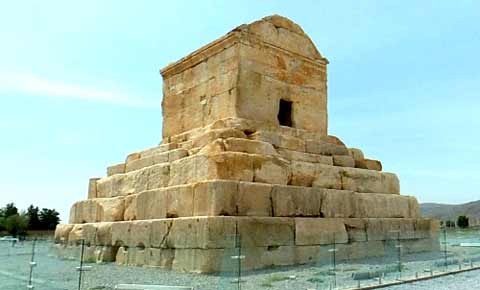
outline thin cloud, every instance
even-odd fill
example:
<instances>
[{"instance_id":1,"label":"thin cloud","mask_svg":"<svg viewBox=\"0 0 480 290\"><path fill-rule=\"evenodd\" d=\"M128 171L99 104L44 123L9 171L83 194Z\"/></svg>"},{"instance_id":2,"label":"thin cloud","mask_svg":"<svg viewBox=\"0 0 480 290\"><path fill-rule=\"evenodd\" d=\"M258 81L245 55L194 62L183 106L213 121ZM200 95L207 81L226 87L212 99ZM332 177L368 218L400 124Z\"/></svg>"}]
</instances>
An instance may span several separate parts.
<instances>
[{"instance_id":1,"label":"thin cloud","mask_svg":"<svg viewBox=\"0 0 480 290\"><path fill-rule=\"evenodd\" d=\"M120 92L98 88L78 85L55 80L49 80L30 74L12 74L0 73L0 92L11 93L40 97L51 97L65 99L74 99L95 102L105 103L124 106L142 108L157 108L159 103L132 96Z\"/></svg>"}]
</instances>

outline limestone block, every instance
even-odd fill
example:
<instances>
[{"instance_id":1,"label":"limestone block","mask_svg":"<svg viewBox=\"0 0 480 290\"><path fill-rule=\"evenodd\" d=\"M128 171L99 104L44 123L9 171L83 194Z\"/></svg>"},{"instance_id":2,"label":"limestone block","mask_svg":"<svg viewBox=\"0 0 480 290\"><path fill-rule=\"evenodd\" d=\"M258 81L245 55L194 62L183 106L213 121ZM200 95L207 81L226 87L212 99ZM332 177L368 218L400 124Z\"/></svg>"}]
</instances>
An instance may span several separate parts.
<instances>
[{"instance_id":1,"label":"limestone block","mask_svg":"<svg viewBox=\"0 0 480 290\"><path fill-rule=\"evenodd\" d=\"M141 152L137 159L146 157L156 155L170 151L178 148L178 144L176 143L164 143L160 145L155 147L144 150Z\"/></svg>"},{"instance_id":2,"label":"limestone block","mask_svg":"<svg viewBox=\"0 0 480 290\"><path fill-rule=\"evenodd\" d=\"M363 161L364 159L364 154L360 149L356 148L348 148L348 150L349 156L350 156L354 159L355 163L359 161Z\"/></svg>"},{"instance_id":3,"label":"limestone block","mask_svg":"<svg viewBox=\"0 0 480 290\"><path fill-rule=\"evenodd\" d=\"M98 199L101 208L99 221L104 221L108 222L117 221L122 221L124 217L125 206L125 202L123 197L118 197L116 198Z\"/></svg>"},{"instance_id":4,"label":"limestone block","mask_svg":"<svg viewBox=\"0 0 480 290\"><path fill-rule=\"evenodd\" d=\"M95 246L86 246L84 247L83 256L83 261L86 263L95 263L96 261L96 256L95 252L96 248Z\"/></svg>"},{"instance_id":5,"label":"limestone block","mask_svg":"<svg viewBox=\"0 0 480 290\"><path fill-rule=\"evenodd\" d=\"M140 220L138 221L132 221L130 227L130 237L128 246L132 247L143 248L147 248L151 246L151 240L150 242L151 234L151 226L152 222L149 220Z\"/></svg>"},{"instance_id":6,"label":"limestone block","mask_svg":"<svg viewBox=\"0 0 480 290\"><path fill-rule=\"evenodd\" d=\"M355 212L356 206L354 198L354 194L352 191L340 190L335 190L330 189L322 191L322 197L321 212L323 217L328 218L346 218L355 217Z\"/></svg>"},{"instance_id":7,"label":"limestone block","mask_svg":"<svg viewBox=\"0 0 480 290\"><path fill-rule=\"evenodd\" d=\"M130 172L155 165L163 163L173 162L174 161L188 156L188 150L181 148L177 149L154 155L148 155L139 159L131 161L126 164L126 172ZM167 165L165 164L159 167L167 167Z\"/></svg>"},{"instance_id":8,"label":"limestone block","mask_svg":"<svg viewBox=\"0 0 480 290\"><path fill-rule=\"evenodd\" d=\"M169 187L165 189L166 199L166 218L179 217L184 217L193 216L193 208L194 198L193 187L189 185L184 185L180 186Z\"/></svg>"},{"instance_id":9,"label":"limestone block","mask_svg":"<svg viewBox=\"0 0 480 290\"><path fill-rule=\"evenodd\" d=\"M187 218L180 218L173 220L173 223L170 232L167 237L168 248L184 249L199 248L206 249L227 248L231 248L235 246L228 237L235 235L236 222L234 217L200 217L194 218L191 217Z\"/></svg>"},{"instance_id":10,"label":"limestone block","mask_svg":"<svg viewBox=\"0 0 480 290\"><path fill-rule=\"evenodd\" d=\"M288 186L274 185L272 193L273 215L277 217L286 217L309 216L315 217L320 215L320 211L322 200L322 191L316 188L308 188L297 186Z\"/></svg>"},{"instance_id":11,"label":"limestone block","mask_svg":"<svg viewBox=\"0 0 480 290\"><path fill-rule=\"evenodd\" d=\"M307 140L305 141L306 147L306 152L309 153L325 155L331 156L334 155L348 155L348 151L346 147L344 145L340 145L321 140Z\"/></svg>"},{"instance_id":12,"label":"limestone block","mask_svg":"<svg viewBox=\"0 0 480 290\"><path fill-rule=\"evenodd\" d=\"M338 245L337 250L339 260L343 260L352 261L359 259L363 259L367 257L385 257L387 254L385 245L384 241L370 241L366 242L356 242L349 244L342 244Z\"/></svg>"},{"instance_id":13,"label":"limestone block","mask_svg":"<svg viewBox=\"0 0 480 290\"><path fill-rule=\"evenodd\" d=\"M64 242L68 241L68 237L74 226L73 224L58 224L55 230L54 237L55 242Z\"/></svg>"},{"instance_id":14,"label":"limestone block","mask_svg":"<svg viewBox=\"0 0 480 290\"><path fill-rule=\"evenodd\" d=\"M393 241L397 240L398 238L403 239L410 239L414 238L415 223L415 219L395 218L369 218L366 225L368 241L382 240Z\"/></svg>"},{"instance_id":15,"label":"limestone block","mask_svg":"<svg viewBox=\"0 0 480 290\"><path fill-rule=\"evenodd\" d=\"M191 183L207 179L210 170L209 165L214 160L210 160L210 157L206 155L195 155L180 159L175 161L170 164L170 169L169 186L185 184Z\"/></svg>"},{"instance_id":16,"label":"limestone block","mask_svg":"<svg viewBox=\"0 0 480 290\"><path fill-rule=\"evenodd\" d=\"M363 242L367 241L366 223L365 219L359 218L346 218L344 219L343 220L348 236L348 242L350 243L359 242Z\"/></svg>"},{"instance_id":17,"label":"limestone block","mask_svg":"<svg viewBox=\"0 0 480 290\"><path fill-rule=\"evenodd\" d=\"M342 189L342 177L340 169L337 167L320 164L316 164L315 178L313 182L312 186L317 187L331 189Z\"/></svg>"},{"instance_id":18,"label":"limestone block","mask_svg":"<svg viewBox=\"0 0 480 290\"><path fill-rule=\"evenodd\" d=\"M127 156L125 163L128 163L141 158L141 154L137 152L133 153L132 153Z\"/></svg>"},{"instance_id":19,"label":"limestone block","mask_svg":"<svg viewBox=\"0 0 480 290\"><path fill-rule=\"evenodd\" d=\"M101 221L102 215L102 209L100 204L96 198L92 200L86 200L77 202L72 206L70 216L70 223L85 223L89 222L89 223Z\"/></svg>"},{"instance_id":20,"label":"limestone block","mask_svg":"<svg viewBox=\"0 0 480 290\"><path fill-rule=\"evenodd\" d=\"M121 174L125 173L125 163L121 163L119 164L118 164L107 167L107 176L111 176L117 174Z\"/></svg>"},{"instance_id":21,"label":"limestone block","mask_svg":"<svg viewBox=\"0 0 480 290\"><path fill-rule=\"evenodd\" d=\"M169 153L164 153L156 155L151 155L138 159L131 161L126 163L126 167L125 171L130 172L158 164L161 163L165 163L169 161Z\"/></svg>"},{"instance_id":22,"label":"limestone block","mask_svg":"<svg viewBox=\"0 0 480 290\"><path fill-rule=\"evenodd\" d=\"M312 263L319 264L326 264L330 262L332 257L331 253L328 251L327 246L316 245L310 246L300 246L296 245L295 248L295 254L296 258L295 263L300 264L308 264Z\"/></svg>"},{"instance_id":23,"label":"limestone block","mask_svg":"<svg viewBox=\"0 0 480 290\"><path fill-rule=\"evenodd\" d=\"M127 265L128 263L128 247L123 247L123 246L118 249L115 259L116 264L121 265Z\"/></svg>"},{"instance_id":24,"label":"limestone block","mask_svg":"<svg viewBox=\"0 0 480 290\"><path fill-rule=\"evenodd\" d=\"M400 254L405 255L414 253L425 252L437 252L441 250L441 247L440 242L438 238L424 238L420 239L417 239L405 240L401 242L402 248L401 247L402 253Z\"/></svg>"},{"instance_id":25,"label":"limestone block","mask_svg":"<svg viewBox=\"0 0 480 290\"><path fill-rule=\"evenodd\" d=\"M409 197L402 196L398 195L386 194L362 193L355 193L354 196L355 210L352 216L359 217L386 218L410 218L410 201Z\"/></svg>"},{"instance_id":26,"label":"limestone block","mask_svg":"<svg viewBox=\"0 0 480 290\"><path fill-rule=\"evenodd\" d=\"M193 188L189 185L183 185L181 186L175 186L162 189L147 191L140 193L137 198L136 205L137 219L155 219L168 217L169 218L189 216L193 216Z\"/></svg>"},{"instance_id":27,"label":"limestone block","mask_svg":"<svg viewBox=\"0 0 480 290\"><path fill-rule=\"evenodd\" d=\"M151 190L142 192L137 195L135 207L136 217L139 220L155 219L166 218L167 214L167 194L166 190L162 189L155 190Z\"/></svg>"},{"instance_id":28,"label":"limestone block","mask_svg":"<svg viewBox=\"0 0 480 290\"><path fill-rule=\"evenodd\" d=\"M123 220L127 221L136 220L137 218L137 196L139 195L128 195L130 196L126 196L124 200L125 204L125 208Z\"/></svg>"},{"instance_id":29,"label":"limestone block","mask_svg":"<svg viewBox=\"0 0 480 290\"><path fill-rule=\"evenodd\" d=\"M335 166L348 167L355 167L355 162L353 158L351 156L347 155L334 155L333 158L333 163Z\"/></svg>"},{"instance_id":30,"label":"limestone block","mask_svg":"<svg viewBox=\"0 0 480 290\"><path fill-rule=\"evenodd\" d=\"M342 219L320 218L295 218L295 245L318 245L335 243L348 243L348 235Z\"/></svg>"},{"instance_id":31,"label":"limestone block","mask_svg":"<svg viewBox=\"0 0 480 290\"><path fill-rule=\"evenodd\" d=\"M116 257L116 253L112 247L110 246L105 246L101 247L97 247L96 256L97 263L112 262L114 262Z\"/></svg>"},{"instance_id":32,"label":"limestone block","mask_svg":"<svg viewBox=\"0 0 480 290\"><path fill-rule=\"evenodd\" d=\"M113 176L99 179L96 183L97 197L100 198L110 197L113 195L113 191L112 184L113 184L112 180L115 179L122 178L119 176L115 175Z\"/></svg>"},{"instance_id":33,"label":"limestone block","mask_svg":"<svg viewBox=\"0 0 480 290\"><path fill-rule=\"evenodd\" d=\"M129 247L128 250L127 266L142 266L145 264L146 260L146 252L145 248L141 247Z\"/></svg>"},{"instance_id":34,"label":"limestone block","mask_svg":"<svg viewBox=\"0 0 480 290\"><path fill-rule=\"evenodd\" d=\"M421 217L421 213L419 204L417 200L414 196L408 196L409 208L409 217L413 218L417 218Z\"/></svg>"},{"instance_id":35,"label":"limestone block","mask_svg":"<svg viewBox=\"0 0 480 290\"><path fill-rule=\"evenodd\" d=\"M70 231L68 239L69 243L74 243L78 245L81 244L81 241L84 240L86 245L95 245L95 241L96 233L97 229L96 224L90 223L88 224L75 224L72 230Z\"/></svg>"},{"instance_id":36,"label":"limestone block","mask_svg":"<svg viewBox=\"0 0 480 290\"><path fill-rule=\"evenodd\" d=\"M224 153L210 156L208 160L208 179L223 179L245 181L253 181L254 175L254 165L255 155L237 152L226 152ZM281 174L281 170L277 168L277 164L269 164L263 169L271 168L275 169L275 177L282 178L277 174ZM261 174L259 178L263 177ZM269 176L265 176L267 179Z\"/></svg>"},{"instance_id":37,"label":"limestone block","mask_svg":"<svg viewBox=\"0 0 480 290\"><path fill-rule=\"evenodd\" d=\"M108 246L112 245L112 224L114 223L108 222L97 223L97 228L96 235L95 239L96 245L103 246Z\"/></svg>"},{"instance_id":38,"label":"limestone block","mask_svg":"<svg viewBox=\"0 0 480 290\"><path fill-rule=\"evenodd\" d=\"M333 157L331 156L326 156L317 154L313 154L304 152L300 152L286 149L282 148L278 148L277 150L281 157L282 157L288 160L295 161L300 161L314 163L319 163L329 165L333 165Z\"/></svg>"},{"instance_id":39,"label":"limestone block","mask_svg":"<svg viewBox=\"0 0 480 290\"><path fill-rule=\"evenodd\" d=\"M277 151L274 148L270 143L255 140L251 140L242 138L227 138L224 142L226 150L227 151L243 152L252 154L269 155L278 155Z\"/></svg>"},{"instance_id":40,"label":"limestone block","mask_svg":"<svg viewBox=\"0 0 480 290\"><path fill-rule=\"evenodd\" d=\"M164 249L168 247L168 242L167 238L168 238L172 227L173 221L173 219L160 219L156 220L151 220L151 226L150 239L151 247L160 248Z\"/></svg>"},{"instance_id":41,"label":"limestone block","mask_svg":"<svg viewBox=\"0 0 480 290\"><path fill-rule=\"evenodd\" d=\"M214 216L223 215L227 216L232 215L236 215L237 211L236 206L236 197L238 193L238 182L234 181L218 180L211 180L213 181L199 182L194 185L194 209L193 216Z\"/></svg>"},{"instance_id":42,"label":"limestone block","mask_svg":"<svg viewBox=\"0 0 480 290\"><path fill-rule=\"evenodd\" d=\"M172 150L168 152L168 162L172 162L174 161L185 157L188 156L188 151L187 149L179 148L181 149Z\"/></svg>"},{"instance_id":43,"label":"limestone block","mask_svg":"<svg viewBox=\"0 0 480 290\"><path fill-rule=\"evenodd\" d=\"M294 264L296 259L296 255L295 246L271 246L269 247L251 247L243 249L242 253L245 255L245 259L243 260L242 267L246 270L251 270L268 267L281 266L285 266Z\"/></svg>"},{"instance_id":44,"label":"limestone block","mask_svg":"<svg viewBox=\"0 0 480 290\"><path fill-rule=\"evenodd\" d=\"M194 216L271 216L272 212L271 197L272 185L259 183L242 182L219 180L211 180L213 181L202 182L195 184L194 191Z\"/></svg>"},{"instance_id":45,"label":"limestone block","mask_svg":"<svg viewBox=\"0 0 480 290\"><path fill-rule=\"evenodd\" d=\"M238 194L235 198L236 210L236 215L241 216L255 216L259 217L264 216L272 216L272 204L271 195L273 186L269 184L265 184L244 182L239 182L238 187Z\"/></svg>"},{"instance_id":46,"label":"limestone block","mask_svg":"<svg viewBox=\"0 0 480 290\"><path fill-rule=\"evenodd\" d=\"M109 197L124 196L136 193L147 189L148 175L149 173L148 169L144 170L140 170L132 172L125 174L117 174L109 177L103 178L97 181L97 193L98 197L105 198Z\"/></svg>"},{"instance_id":47,"label":"limestone block","mask_svg":"<svg viewBox=\"0 0 480 290\"><path fill-rule=\"evenodd\" d=\"M146 260L148 266L159 267L165 269L170 269L172 268L172 264L175 257L175 249L164 249L150 248L148 249L149 253L148 257Z\"/></svg>"},{"instance_id":48,"label":"limestone block","mask_svg":"<svg viewBox=\"0 0 480 290\"><path fill-rule=\"evenodd\" d=\"M272 144L276 148L282 148L301 152L305 152L305 141L299 138L293 136L283 135L276 132L270 131L260 130L250 135L249 134L249 139L256 140Z\"/></svg>"},{"instance_id":49,"label":"limestone block","mask_svg":"<svg viewBox=\"0 0 480 290\"><path fill-rule=\"evenodd\" d=\"M185 186L177 186L166 188L166 206L167 218L176 217L184 217L193 215L193 188L189 184Z\"/></svg>"},{"instance_id":50,"label":"limestone block","mask_svg":"<svg viewBox=\"0 0 480 290\"><path fill-rule=\"evenodd\" d=\"M382 166L381 162L377 160L367 159L362 159L364 160L360 160L356 161L356 167L359 168L373 170L378 171L382 171Z\"/></svg>"},{"instance_id":51,"label":"limestone block","mask_svg":"<svg viewBox=\"0 0 480 290\"><path fill-rule=\"evenodd\" d=\"M97 198L97 181L101 178L91 178L90 180L89 178L88 193L88 199L92 199Z\"/></svg>"},{"instance_id":52,"label":"limestone block","mask_svg":"<svg viewBox=\"0 0 480 290\"><path fill-rule=\"evenodd\" d=\"M203 147L198 151L198 154L205 155L213 155L226 151L224 140L219 138L209 143ZM190 155L194 155L192 150L190 150Z\"/></svg>"},{"instance_id":53,"label":"limestone block","mask_svg":"<svg viewBox=\"0 0 480 290\"><path fill-rule=\"evenodd\" d=\"M369 170L360 169L356 168L342 168L342 176L341 180L342 188L348 190L359 192L369 192L382 193L399 194L400 190L399 182L398 178L395 174L391 173L386 173Z\"/></svg>"},{"instance_id":54,"label":"limestone block","mask_svg":"<svg viewBox=\"0 0 480 290\"><path fill-rule=\"evenodd\" d=\"M221 129L214 129L206 132L192 139L192 147L202 147L215 140L219 138L225 139L228 138L232 137L237 138L246 138L246 135L241 131L236 129L230 128L223 128Z\"/></svg>"},{"instance_id":55,"label":"limestone block","mask_svg":"<svg viewBox=\"0 0 480 290\"><path fill-rule=\"evenodd\" d=\"M298 186L311 187L316 177L316 165L313 163L298 161L292 161L290 165L291 170L291 174L289 184Z\"/></svg>"},{"instance_id":56,"label":"limestone block","mask_svg":"<svg viewBox=\"0 0 480 290\"><path fill-rule=\"evenodd\" d=\"M132 244L131 241L131 228L132 222L128 221L124 222L118 222L112 223L111 229L112 239L112 246L127 246L127 247Z\"/></svg>"},{"instance_id":57,"label":"limestone block","mask_svg":"<svg viewBox=\"0 0 480 290\"><path fill-rule=\"evenodd\" d=\"M146 184L146 189L150 190L164 187L168 186L170 179L170 166L167 164L158 164L156 165L148 168L147 170L148 174L148 178ZM140 189L145 188L141 182L135 192L140 192Z\"/></svg>"},{"instance_id":58,"label":"limestone block","mask_svg":"<svg viewBox=\"0 0 480 290\"><path fill-rule=\"evenodd\" d=\"M423 218L419 219L415 219L415 238L419 239L428 238L437 238L440 233L440 223L438 220Z\"/></svg>"},{"instance_id":59,"label":"limestone block","mask_svg":"<svg viewBox=\"0 0 480 290\"><path fill-rule=\"evenodd\" d=\"M237 217L238 231L241 237L241 242L242 246L249 247L256 246L256 247L279 246L294 245L295 229L294 219L290 218L270 217Z\"/></svg>"},{"instance_id":60,"label":"limestone block","mask_svg":"<svg viewBox=\"0 0 480 290\"><path fill-rule=\"evenodd\" d=\"M257 155L253 155L253 160L254 176L253 180L256 182L260 182L274 184L282 184L287 185L290 175L289 167L287 162L279 158L264 156Z\"/></svg>"},{"instance_id":61,"label":"limestone block","mask_svg":"<svg viewBox=\"0 0 480 290\"><path fill-rule=\"evenodd\" d=\"M172 264L172 270L177 271L183 272L206 273L217 272L222 269L222 261L224 257L224 249L175 249L175 257Z\"/></svg>"}]
</instances>

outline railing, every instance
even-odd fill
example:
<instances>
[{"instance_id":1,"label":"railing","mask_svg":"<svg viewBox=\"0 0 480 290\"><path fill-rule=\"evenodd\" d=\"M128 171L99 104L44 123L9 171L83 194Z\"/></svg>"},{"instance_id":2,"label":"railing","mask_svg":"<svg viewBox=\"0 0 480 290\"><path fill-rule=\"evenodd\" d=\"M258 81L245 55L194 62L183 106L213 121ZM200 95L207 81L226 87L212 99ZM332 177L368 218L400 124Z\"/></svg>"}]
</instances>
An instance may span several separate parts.
<instances>
[{"instance_id":1,"label":"railing","mask_svg":"<svg viewBox=\"0 0 480 290\"><path fill-rule=\"evenodd\" d=\"M427 279L468 270L480 268L480 230L443 229L438 236L438 240L412 237L415 233L392 231L385 237L378 237L377 241L353 246L349 244L336 243L334 237L331 243L308 248L282 247L267 248L268 255L282 257L284 264L290 264L301 255L309 255L313 258L306 264L269 267L268 256L258 254L260 248L242 244L242 237L238 235L224 237L229 245L223 251L220 272L213 274L204 274L184 273L152 267L131 267L121 266L114 263L94 263L85 252L92 250L84 243L71 247L69 253L60 259L56 249L67 245L55 244L50 240L31 240L15 242L0 242L0 289L9 290L27 289L52 290L132 289L185 289L208 290L273 289L358 289L378 285L406 283L411 281Z\"/></svg>"}]
</instances>

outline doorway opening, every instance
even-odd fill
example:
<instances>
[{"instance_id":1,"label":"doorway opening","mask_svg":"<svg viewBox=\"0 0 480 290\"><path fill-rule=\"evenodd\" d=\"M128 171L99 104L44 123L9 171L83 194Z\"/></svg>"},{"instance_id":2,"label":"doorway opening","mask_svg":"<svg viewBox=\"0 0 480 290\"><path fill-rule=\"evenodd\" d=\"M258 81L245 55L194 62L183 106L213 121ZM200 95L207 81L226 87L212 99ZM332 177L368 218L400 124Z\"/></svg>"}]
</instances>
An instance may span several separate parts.
<instances>
[{"instance_id":1,"label":"doorway opening","mask_svg":"<svg viewBox=\"0 0 480 290\"><path fill-rule=\"evenodd\" d=\"M285 126L292 127L292 102L286 100L280 99L278 116L277 116L279 123L281 126Z\"/></svg>"}]
</instances>

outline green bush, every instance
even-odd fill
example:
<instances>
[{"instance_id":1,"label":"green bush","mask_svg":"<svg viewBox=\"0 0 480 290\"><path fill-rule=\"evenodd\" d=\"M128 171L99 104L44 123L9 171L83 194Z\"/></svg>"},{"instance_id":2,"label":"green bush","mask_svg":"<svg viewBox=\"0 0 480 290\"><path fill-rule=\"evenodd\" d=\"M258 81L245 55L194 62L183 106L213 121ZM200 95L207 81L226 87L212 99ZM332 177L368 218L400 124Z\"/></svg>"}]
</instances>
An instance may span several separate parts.
<instances>
[{"instance_id":1,"label":"green bush","mask_svg":"<svg viewBox=\"0 0 480 290\"><path fill-rule=\"evenodd\" d=\"M457 221L457 223L458 227L462 228L466 228L469 227L469 218L467 216L461 215L463 216L458 216Z\"/></svg>"}]
</instances>

